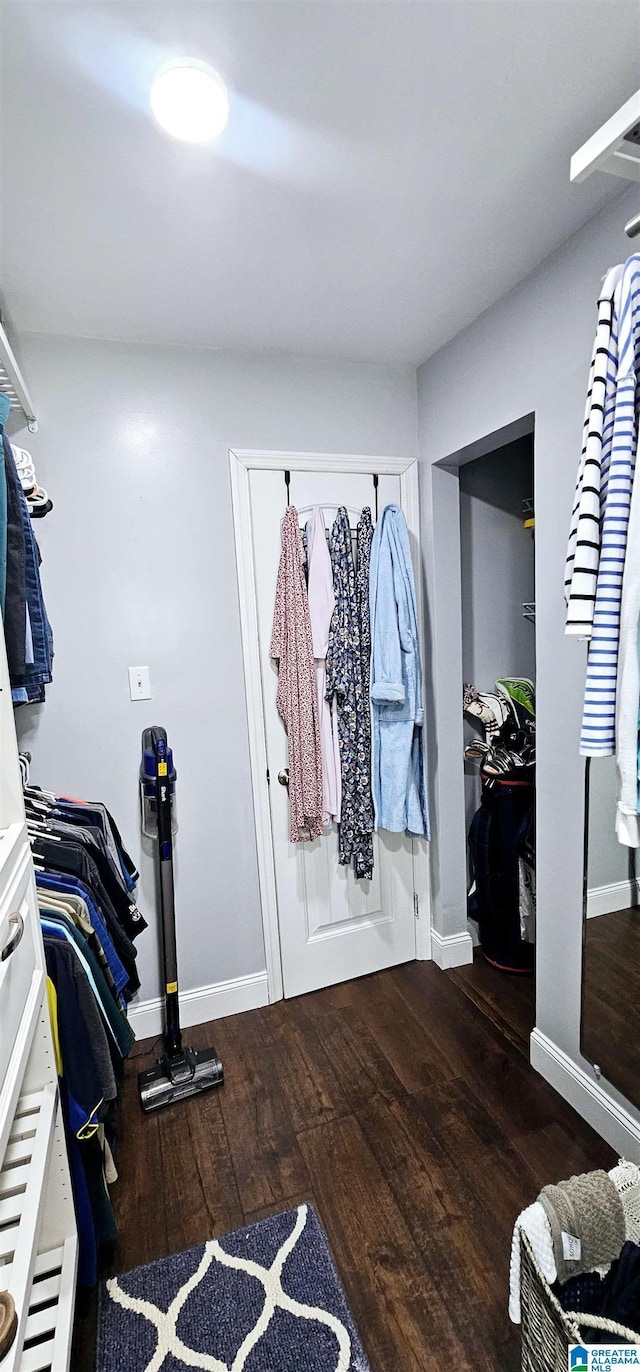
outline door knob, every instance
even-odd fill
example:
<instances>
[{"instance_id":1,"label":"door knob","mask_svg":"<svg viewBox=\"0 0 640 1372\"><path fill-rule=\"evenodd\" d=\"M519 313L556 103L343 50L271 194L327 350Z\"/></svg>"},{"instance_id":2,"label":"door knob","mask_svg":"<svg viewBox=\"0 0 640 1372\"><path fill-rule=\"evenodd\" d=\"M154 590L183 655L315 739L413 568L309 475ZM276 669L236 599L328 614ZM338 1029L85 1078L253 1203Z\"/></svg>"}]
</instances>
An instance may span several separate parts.
<instances>
[{"instance_id":1,"label":"door knob","mask_svg":"<svg viewBox=\"0 0 640 1372\"><path fill-rule=\"evenodd\" d=\"M278 773L278 779L279 783L283 786L289 786L289 768L282 768Z\"/></svg>"}]
</instances>

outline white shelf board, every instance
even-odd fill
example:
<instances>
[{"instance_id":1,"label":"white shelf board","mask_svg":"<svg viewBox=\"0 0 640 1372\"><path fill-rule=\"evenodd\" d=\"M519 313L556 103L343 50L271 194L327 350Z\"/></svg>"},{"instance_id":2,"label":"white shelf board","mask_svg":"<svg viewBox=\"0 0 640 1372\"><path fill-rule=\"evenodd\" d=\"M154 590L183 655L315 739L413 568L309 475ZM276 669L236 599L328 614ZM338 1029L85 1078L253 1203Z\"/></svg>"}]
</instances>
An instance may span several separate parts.
<instances>
[{"instance_id":1,"label":"white shelf board","mask_svg":"<svg viewBox=\"0 0 640 1372\"><path fill-rule=\"evenodd\" d=\"M34 432L37 428L37 420L34 405L18 363L4 328L0 325L0 393L6 395L10 401L12 410L17 410L23 413L30 431Z\"/></svg>"},{"instance_id":2,"label":"white shelf board","mask_svg":"<svg viewBox=\"0 0 640 1372\"><path fill-rule=\"evenodd\" d=\"M576 151L571 159L570 170L570 181L578 183L584 181L596 170L629 180L640 181L640 146L626 138L640 123L640 89Z\"/></svg>"}]
</instances>

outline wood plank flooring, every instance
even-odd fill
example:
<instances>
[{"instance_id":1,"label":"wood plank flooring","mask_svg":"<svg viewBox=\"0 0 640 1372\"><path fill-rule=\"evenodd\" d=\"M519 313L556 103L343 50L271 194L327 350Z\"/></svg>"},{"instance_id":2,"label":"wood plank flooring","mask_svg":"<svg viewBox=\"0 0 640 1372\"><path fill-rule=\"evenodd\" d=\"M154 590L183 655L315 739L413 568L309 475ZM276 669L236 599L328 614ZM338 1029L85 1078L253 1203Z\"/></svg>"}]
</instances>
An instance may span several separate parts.
<instances>
[{"instance_id":1,"label":"wood plank flooring","mask_svg":"<svg viewBox=\"0 0 640 1372\"><path fill-rule=\"evenodd\" d=\"M118 1182L113 1191L121 1234L114 1270L123 1271L304 1201L313 1202L324 1226L374 1372L438 1372L449 1364L464 1372L518 1372L520 1339L507 1318L508 1260L513 1219L547 1181L613 1163L613 1153L528 1065L521 1046L497 1026L498 988L491 994L482 967L477 982L443 973L431 963L415 963L195 1029L185 1036L194 1044L214 1043L225 1064L225 1087L151 1117L142 1116L137 1099L136 1074L147 1058L129 1064L124 1088ZM91 1320L80 1323L74 1356L75 1372L90 1372L93 1334Z\"/></svg>"},{"instance_id":2,"label":"wood plank flooring","mask_svg":"<svg viewBox=\"0 0 640 1372\"><path fill-rule=\"evenodd\" d=\"M449 971L448 975L465 993L493 1022L500 1031L505 1036L529 1058L529 1037L535 1025L535 978L533 974L506 973L498 970L485 959L480 948L475 948L473 964Z\"/></svg>"}]
</instances>

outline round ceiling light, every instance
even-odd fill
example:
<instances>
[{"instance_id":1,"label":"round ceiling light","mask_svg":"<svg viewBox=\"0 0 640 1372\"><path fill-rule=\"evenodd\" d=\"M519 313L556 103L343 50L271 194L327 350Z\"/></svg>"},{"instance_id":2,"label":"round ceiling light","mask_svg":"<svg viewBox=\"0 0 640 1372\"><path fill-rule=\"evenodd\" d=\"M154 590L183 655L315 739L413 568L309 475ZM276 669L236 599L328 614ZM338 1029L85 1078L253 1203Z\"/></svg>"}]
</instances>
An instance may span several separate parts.
<instances>
[{"instance_id":1,"label":"round ceiling light","mask_svg":"<svg viewBox=\"0 0 640 1372\"><path fill-rule=\"evenodd\" d=\"M216 72L205 63L192 59L173 62L160 70L153 81L150 96L151 109L160 126L175 138L188 142L203 143L213 141L223 130L228 120L229 102L226 87Z\"/></svg>"}]
</instances>

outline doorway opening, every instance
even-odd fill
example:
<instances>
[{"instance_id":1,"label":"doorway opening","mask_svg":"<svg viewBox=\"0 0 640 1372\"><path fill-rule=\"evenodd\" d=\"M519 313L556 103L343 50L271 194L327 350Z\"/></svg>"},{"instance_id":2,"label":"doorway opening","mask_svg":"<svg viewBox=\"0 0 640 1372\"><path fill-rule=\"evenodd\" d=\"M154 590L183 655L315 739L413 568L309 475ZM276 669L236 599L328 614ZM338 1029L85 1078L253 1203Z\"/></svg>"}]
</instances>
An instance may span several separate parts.
<instances>
[{"instance_id":1,"label":"doorway opening","mask_svg":"<svg viewBox=\"0 0 640 1372\"><path fill-rule=\"evenodd\" d=\"M466 928L473 944L472 956L448 964L449 974L478 1005L500 1024L528 1057L528 1040L535 1023L535 597L534 416L530 414L454 454L433 469L436 633L447 640L448 651L438 659L435 703L439 773L438 873L441 910L455 910L458 928Z\"/></svg>"},{"instance_id":2,"label":"doorway opening","mask_svg":"<svg viewBox=\"0 0 640 1372\"><path fill-rule=\"evenodd\" d=\"M526 1037L534 1024L535 870L535 537L533 433L529 433L468 462L460 468L460 520L462 655L464 690L464 744L465 827L468 839L469 926L476 950L473 965L460 976L507 1012Z\"/></svg>"}]
</instances>

